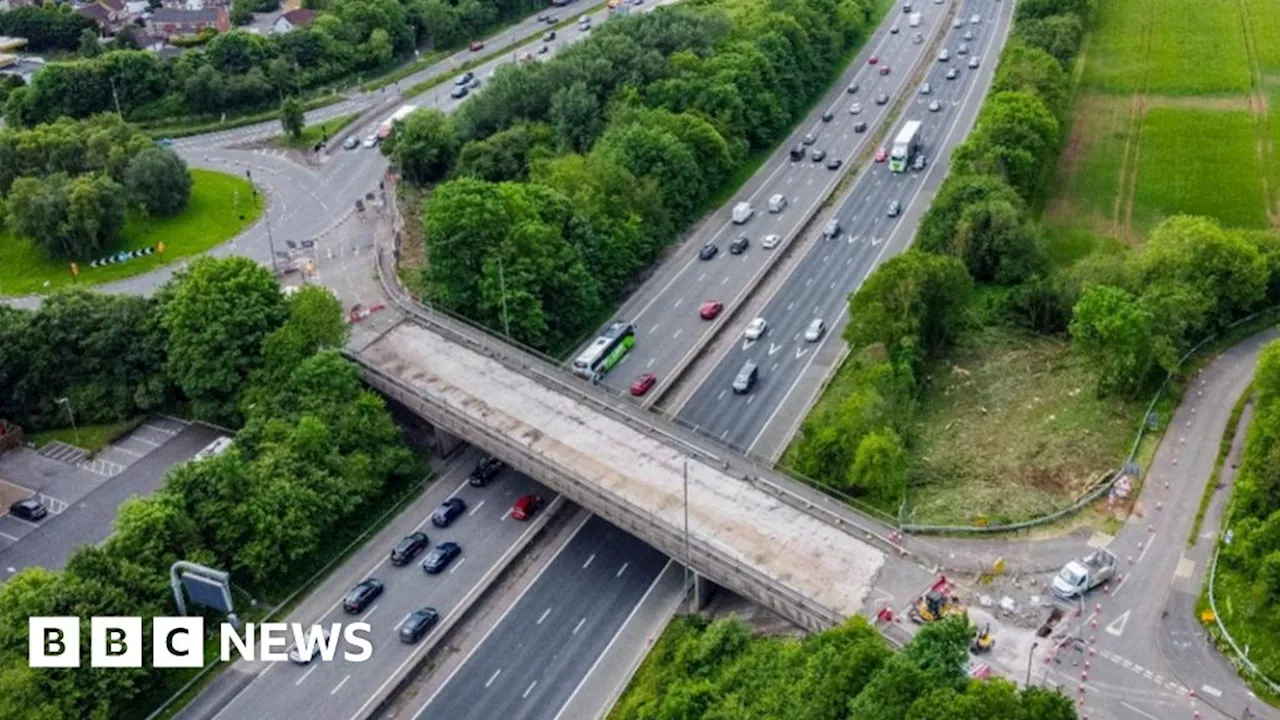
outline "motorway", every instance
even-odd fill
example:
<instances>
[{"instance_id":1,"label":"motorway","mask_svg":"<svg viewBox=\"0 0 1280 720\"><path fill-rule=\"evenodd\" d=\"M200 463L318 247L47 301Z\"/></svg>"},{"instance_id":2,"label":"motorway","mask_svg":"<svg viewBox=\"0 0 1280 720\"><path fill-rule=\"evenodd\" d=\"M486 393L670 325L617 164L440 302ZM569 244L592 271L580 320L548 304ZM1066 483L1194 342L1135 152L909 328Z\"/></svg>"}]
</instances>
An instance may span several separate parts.
<instances>
[{"instance_id":1,"label":"motorway","mask_svg":"<svg viewBox=\"0 0 1280 720\"><path fill-rule=\"evenodd\" d=\"M790 425L800 416L782 412L784 403L797 389L807 395L818 383L804 372L826 351L827 357L841 352L844 344L840 334L847 316L848 298L883 259L907 249L936 186L945 177L948 162L930 163L923 172L890 173L887 163L871 163L833 213L845 230L834 240L818 239L756 314L769 322L767 333L757 342L740 341L742 328L753 317L744 315L731 326L717 362L702 376L690 379L698 389L673 408L677 419L741 451L755 452L767 427L775 421ZM945 158L965 136L979 110L996 64L995 60L1012 15L1012 3L966 0L957 16L963 27L950 29L945 44L952 54L948 62L932 62L924 80L933 88L928 96L912 87L912 101L889 136L890 140L907 120L922 120L922 150L928 159ZM731 392L730 385L746 359L754 359L761 369L756 389L744 397ZM802 335L813 318L823 319L829 330L818 343L808 343ZM973 32L970 57L980 60L978 70L967 68L966 57L955 54L965 31ZM902 204L904 214L898 218L887 217L887 205L895 200ZM773 443L762 455L777 456L785 444ZM959 71L958 79L945 80L945 73L953 67ZM940 112L927 111L929 100L940 102ZM976 12L981 22L969 22Z\"/></svg>"}]
</instances>

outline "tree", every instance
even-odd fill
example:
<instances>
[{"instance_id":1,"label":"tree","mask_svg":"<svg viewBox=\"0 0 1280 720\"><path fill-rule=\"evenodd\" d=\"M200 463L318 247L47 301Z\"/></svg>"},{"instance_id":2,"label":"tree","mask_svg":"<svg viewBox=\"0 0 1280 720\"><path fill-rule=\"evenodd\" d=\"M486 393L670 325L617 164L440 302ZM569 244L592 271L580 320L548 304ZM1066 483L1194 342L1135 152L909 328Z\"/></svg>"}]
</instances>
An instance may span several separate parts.
<instances>
[{"instance_id":1,"label":"tree","mask_svg":"<svg viewBox=\"0 0 1280 720\"><path fill-rule=\"evenodd\" d=\"M955 335L972 287L972 280L961 263L955 258L930 254L913 249L886 262L870 276L849 300L850 321L845 330L845 338L854 349L881 342L895 358L914 364L945 346Z\"/></svg>"},{"instance_id":2,"label":"tree","mask_svg":"<svg viewBox=\"0 0 1280 720\"><path fill-rule=\"evenodd\" d=\"M1167 336L1162 335L1156 321L1138 299L1123 289L1102 285L1086 289L1074 309L1070 329L1074 348L1097 369L1100 392L1119 392L1132 394L1139 390L1161 361L1170 369L1176 360L1176 350Z\"/></svg>"},{"instance_id":3,"label":"tree","mask_svg":"<svg viewBox=\"0 0 1280 720\"><path fill-rule=\"evenodd\" d=\"M602 111L599 100L588 88L585 82L580 81L559 89L551 97L550 120L560 141L561 146L573 152L586 152L603 127Z\"/></svg>"},{"instance_id":4,"label":"tree","mask_svg":"<svg viewBox=\"0 0 1280 720\"><path fill-rule=\"evenodd\" d=\"M158 147L151 147L134 156L125 170L124 185L132 201L153 217L165 217L175 215L185 208L189 200L192 181L185 162L169 149Z\"/></svg>"},{"instance_id":5,"label":"tree","mask_svg":"<svg viewBox=\"0 0 1280 720\"><path fill-rule=\"evenodd\" d=\"M226 424L236 424L236 399L248 375L262 365L262 344L265 337L285 321L288 310L276 281L267 270L247 258L233 256L224 259L204 258L196 261L164 290L167 296L163 311L163 323L169 334L167 367L170 377L192 402L196 414L203 419Z\"/></svg>"},{"instance_id":6,"label":"tree","mask_svg":"<svg viewBox=\"0 0 1280 720\"><path fill-rule=\"evenodd\" d=\"M414 112L405 119L397 123L391 136L383 146L383 150L409 182L420 185L438 181L447 174L457 152L459 141L451 119L438 109L422 109Z\"/></svg>"},{"instance_id":7,"label":"tree","mask_svg":"<svg viewBox=\"0 0 1280 720\"><path fill-rule=\"evenodd\" d=\"M51 257L73 260L86 260L102 254L113 247L124 224L126 208L121 187L106 176L92 173L69 178L63 173L56 173L45 178L19 178L11 185L7 201L9 226L20 236L32 239Z\"/></svg>"},{"instance_id":8,"label":"tree","mask_svg":"<svg viewBox=\"0 0 1280 720\"><path fill-rule=\"evenodd\" d=\"M929 252L961 255L955 252L955 239L956 229L968 207L985 202L1004 202L1017 209L1019 215L1023 214L1025 205L1015 190L1000 179L989 175L976 175L953 172L947 176L922 220L917 242L918 248Z\"/></svg>"},{"instance_id":9,"label":"tree","mask_svg":"<svg viewBox=\"0 0 1280 720\"><path fill-rule=\"evenodd\" d=\"M885 428L865 435L858 444L853 463L849 471L849 484L864 494L878 500L878 506L888 506L905 497L908 460L902 438L891 428Z\"/></svg>"},{"instance_id":10,"label":"tree","mask_svg":"<svg viewBox=\"0 0 1280 720\"><path fill-rule=\"evenodd\" d=\"M282 103L280 111L281 115L281 122L284 132L290 137L296 139L301 137L305 124L305 114L301 104L296 97L287 97Z\"/></svg>"},{"instance_id":11,"label":"tree","mask_svg":"<svg viewBox=\"0 0 1280 720\"><path fill-rule=\"evenodd\" d=\"M80 35L78 52L82 57L89 58L97 57L102 54L103 50L97 32L92 29L87 28L82 31Z\"/></svg>"},{"instance_id":12,"label":"tree","mask_svg":"<svg viewBox=\"0 0 1280 720\"><path fill-rule=\"evenodd\" d=\"M1042 271L1048 264L1042 245L1031 224L1022 213L1022 206L1005 199L987 199L965 206L954 229L950 245L950 253L963 260L975 280L1010 285L1015 285Z\"/></svg>"},{"instance_id":13,"label":"tree","mask_svg":"<svg viewBox=\"0 0 1280 720\"><path fill-rule=\"evenodd\" d=\"M1020 41L1014 40L1006 47L997 70L992 88L992 92L1035 92L1056 116L1060 116L1066 107L1069 91L1067 73L1057 59L1043 50Z\"/></svg>"}]
</instances>

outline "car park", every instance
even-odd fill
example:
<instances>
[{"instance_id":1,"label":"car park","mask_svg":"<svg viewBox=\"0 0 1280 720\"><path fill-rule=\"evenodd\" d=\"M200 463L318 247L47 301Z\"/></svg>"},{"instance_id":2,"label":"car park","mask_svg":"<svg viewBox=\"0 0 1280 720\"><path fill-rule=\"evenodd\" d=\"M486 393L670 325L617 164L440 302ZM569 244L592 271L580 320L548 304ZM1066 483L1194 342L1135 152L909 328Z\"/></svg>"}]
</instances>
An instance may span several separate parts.
<instances>
[{"instance_id":1,"label":"car park","mask_svg":"<svg viewBox=\"0 0 1280 720\"><path fill-rule=\"evenodd\" d=\"M638 397L645 395L653 386L656 382L656 375L650 372L646 372L637 377L630 386L630 395Z\"/></svg>"},{"instance_id":2,"label":"car park","mask_svg":"<svg viewBox=\"0 0 1280 720\"><path fill-rule=\"evenodd\" d=\"M849 107L849 113L855 115L861 113L863 108L861 104L854 102Z\"/></svg>"},{"instance_id":3,"label":"car park","mask_svg":"<svg viewBox=\"0 0 1280 720\"><path fill-rule=\"evenodd\" d=\"M883 162L887 159L887 150L883 147L878 148L874 156L874 161L878 163Z\"/></svg>"},{"instance_id":4,"label":"car park","mask_svg":"<svg viewBox=\"0 0 1280 720\"><path fill-rule=\"evenodd\" d=\"M836 157L832 157L827 160L826 165L827 170L838 170L842 165L844 161L840 158Z\"/></svg>"},{"instance_id":5,"label":"car park","mask_svg":"<svg viewBox=\"0 0 1280 720\"><path fill-rule=\"evenodd\" d=\"M770 213L778 213L785 209L788 203L787 198L783 195L779 193L771 196L768 202L768 209Z\"/></svg>"},{"instance_id":6,"label":"car park","mask_svg":"<svg viewBox=\"0 0 1280 720\"><path fill-rule=\"evenodd\" d=\"M429 545L428 535L419 531L415 531L401 539L393 548L390 555L390 563L395 566L402 566L409 563Z\"/></svg>"},{"instance_id":7,"label":"car park","mask_svg":"<svg viewBox=\"0 0 1280 720\"><path fill-rule=\"evenodd\" d=\"M474 468L469 477L469 485L476 487L482 487L486 485L500 473L506 466L504 462L496 458L486 454L481 457Z\"/></svg>"},{"instance_id":8,"label":"car park","mask_svg":"<svg viewBox=\"0 0 1280 720\"><path fill-rule=\"evenodd\" d=\"M931 112L938 112L941 108L941 104L936 100L932 100L928 105L928 110Z\"/></svg>"},{"instance_id":9,"label":"car park","mask_svg":"<svg viewBox=\"0 0 1280 720\"><path fill-rule=\"evenodd\" d=\"M301 647L295 643L290 649L287 654L290 661L296 664L304 665L310 663L317 654L317 645L313 643L309 643ZM321 632L323 640L320 644L327 645L329 639L331 635L329 628L322 628Z\"/></svg>"},{"instance_id":10,"label":"car park","mask_svg":"<svg viewBox=\"0 0 1280 720\"><path fill-rule=\"evenodd\" d=\"M887 210L887 217L897 218L901 213L901 205L899 201L895 199L890 201Z\"/></svg>"},{"instance_id":11,"label":"car park","mask_svg":"<svg viewBox=\"0 0 1280 720\"><path fill-rule=\"evenodd\" d=\"M724 307L722 302L718 301L706 301L699 307L699 316L704 320L710 320L714 319L720 314Z\"/></svg>"},{"instance_id":12,"label":"car park","mask_svg":"<svg viewBox=\"0 0 1280 720\"><path fill-rule=\"evenodd\" d=\"M865 121L859 121L855 123L854 130L857 133L862 133L866 131L868 126Z\"/></svg>"},{"instance_id":13,"label":"car park","mask_svg":"<svg viewBox=\"0 0 1280 720\"><path fill-rule=\"evenodd\" d=\"M761 246L766 249L774 249L780 242L780 236L776 234L768 234L762 239Z\"/></svg>"},{"instance_id":14,"label":"car park","mask_svg":"<svg viewBox=\"0 0 1280 720\"><path fill-rule=\"evenodd\" d=\"M757 317L748 324L744 331L744 338L748 340L758 340L765 332L767 328L767 321L763 318Z\"/></svg>"},{"instance_id":15,"label":"car park","mask_svg":"<svg viewBox=\"0 0 1280 720\"><path fill-rule=\"evenodd\" d=\"M975 69L979 67L979 61L976 56L970 58L968 64L968 68Z\"/></svg>"},{"instance_id":16,"label":"car park","mask_svg":"<svg viewBox=\"0 0 1280 720\"><path fill-rule=\"evenodd\" d=\"M811 151L811 159L816 162L821 162L826 156L826 152L822 149L816 148Z\"/></svg>"},{"instance_id":17,"label":"car park","mask_svg":"<svg viewBox=\"0 0 1280 720\"><path fill-rule=\"evenodd\" d=\"M513 520L522 521L526 521L534 516L543 505L543 501L541 497L533 494L526 494L516 500L510 512L510 516Z\"/></svg>"},{"instance_id":18,"label":"car park","mask_svg":"<svg viewBox=\"0 0 1280 720\"><path fill-rule=\"evenodd\" d=\"M838 238L841 232L841 226L838 219L833 218L826 223L821 233L823 238L828 240Z\"/></svg>"},{"instance_id":19,"label":"car park","mask_svg":"<svg viewBox=\"0 0 1280 720\"><path fill-rule=\"evenodd\" d=\"M440 528L444 528L450 526L466 509L466 503L460 498L454 497L447 500L443 503L432 513L431 520L433 525Z\"/></svg>"},{"instance_id":20,"label":"car park","mask_svg":"<svg viewBox=\"0 0 1280 720\"><path fill-rule=\"evenodd\" d=\"M743 253L749 248L749 239L745 236L740 236L731 242L729 246L729 250L731 254L738 255Z\"/></svg>"},{"instance_id":21,"label":"car park","mask_svg":"<svg viewBox=\"0 0 1280 720\"><path fill-rule=\"evenodd\" d=\"M891 66L885 65L880 67L878 74L882 76L886 76L890 74L891 70Z\"/></svg>"},{"instance_id":22,"label":"car park","mask_svg":"<svg viewBox=\"0 0 1280 720\"><path fill-rule=\"evenodd\" d=\"M815 318L807 327L804 334L805 341L810 342L816 342L821 339L825 332L825 324L821 318Z\"/></svg>"},{"instance_id":23,"label":"car park","mask_svg":"<svg viewBox=\"0 0 1280 720\"><path fill-rule=\"evenodd\" d=\"M732 387L735 394L745 394L750 392L758 378L758 365L752 360L747 360L733 380Z\"/></svg>"},{"instance_id":24,"label":"car park","mask_svg":"<svg viewBox=\"0 0 1280 720\"><path fill-rule=\"evenodd\" d=\"M407 644L412 644L417 642L437 624L439 619L439 613L435 608L425 607L414 611L405 619L398 630L398 634L401 641Z\"/></svg>"},{"instance_id":25,"label":"car park","mask_svg":"<svg viewBox=\"0 0 1280 720\"><path fill-rule=\"evenodd\" d=\"M889 100L888 94L882 93L877 96L875 100L876 104L881 106L886 105Z\"/></svg>"},{"instance_id":26,"label":"car park","mask_svg":"<svg viewBox=\"0 0 1280 720\"><path fill-rule=\"evenodd\" d=\"M355 149L359 147L360 142L358 138L353 136L347 138L344 142L342 147L347 150Z\"/></svg>"},{"instance_id":27,"label":"car park","mask_svg":"<svg viewBox=\"0 0 1280 720\"><path fill-rule=\"evenodd\" d=\"M705 261L714 258L718 253L718 246L711 242L708 242L699 249L699 258Z\"/></svg>"},{"instance_id":28,"label":"car park","mask_svg":"<svg viewBox=\"0 0 1280 720\"><path fill-rule=\"evenodd\" d=\"M352 588L344 598L342 605L345 612L352 614L357 614L364 611L372 601L382 594L384 587L381 581L374 578L368 578Z\"/></svg>"},{"instance_id":29,"label":"car park","mask_svg":"<svg viewBox=\"0 0 1280 720\"><path fill-rule=\"evenodd\" d=\"M9 513L12 517L31 522L36 522L46 517L48 513L48 509L35 498L29 498L12 503L9 509Z\"/></svg>"},{"instance_id":30,"label":"car park","mask_svg":"<svg viewBox=\"0 0 1280 720\"><path fill-rule=\"evenodd\" d=\"M931 93L932 88L930 82L925 82L920 89L920 94L927 95Z\"/></svg>"},{"instance_id":31,"label":"car park","mask_svg":"<svg viewBox=\"0 0 1280 720\"><path fill-rule=\"evenodd\" d=\"M429 574L438 574L448 567L457 556L461 554L461 548L457 543L449 541L440 544L428 552L421 565L424 571Z\"/></svg>"},{"instance_id":32,"label":"car park","mask_svg":"<svg viewBox=\"0 0 1280 720\"><path fill-rule=\"evenodd\" d=\"M955 80L958 76L958 70L953 67L947 70L945 77L949 80Z\"/></svg>"}]
</instances>

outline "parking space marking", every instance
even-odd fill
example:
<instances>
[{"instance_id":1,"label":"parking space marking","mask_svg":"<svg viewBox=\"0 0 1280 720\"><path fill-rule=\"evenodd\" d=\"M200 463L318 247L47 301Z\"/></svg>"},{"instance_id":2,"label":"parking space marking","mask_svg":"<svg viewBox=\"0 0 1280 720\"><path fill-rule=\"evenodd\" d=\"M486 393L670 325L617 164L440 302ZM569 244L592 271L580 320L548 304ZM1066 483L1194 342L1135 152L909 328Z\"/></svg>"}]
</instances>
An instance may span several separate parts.
<instances>
[{"instance_id":1,"label":"parking space marking","mask_svg":"<svg viewBox=\"0 0 1280 720\"><path fill-rule=\"evenodd\" d=\"M16 537L0 531L0 537L10 540L17 543L20 539L19 537Z\"/></svg>"},{"instance_id":2,"label":"parking space marking","mask_svg":"<svg viewBox=\"0 0 1280 720\"><path fill-rule=\"evenodd\" d=\"M51 514L60 514L67 509L68 503L57 498L41 493L37 493L37 498L42 504L46 506Z\"/></svg>"}]
</instances>

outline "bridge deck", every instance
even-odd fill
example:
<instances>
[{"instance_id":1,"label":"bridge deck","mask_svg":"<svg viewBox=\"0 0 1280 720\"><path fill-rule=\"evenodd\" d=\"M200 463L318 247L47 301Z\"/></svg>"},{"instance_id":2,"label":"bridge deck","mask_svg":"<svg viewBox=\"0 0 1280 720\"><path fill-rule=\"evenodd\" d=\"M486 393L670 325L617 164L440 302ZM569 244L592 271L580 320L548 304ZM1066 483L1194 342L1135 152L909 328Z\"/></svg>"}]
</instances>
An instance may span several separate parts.
<instances>
[{"instance_id":1,"label":"bridge deck","mask_svg":"<svg viewBox=\"0 0 1280 720\"><path fill-rule=\"evenodd\" d=\"M669 527L683 529L683 464L690 456L663 441L594 411L590 406L558 393L486 357L411 322L400 323L360 353L364 360L428 397L444 402L541 457L609 489L615 496L662 519ZM859 612L886 557L881 551L840 530L802 512L705 463L689 460L689 522L692 535L824 606L848 616Z\"/></svg>"}]
</instances>

